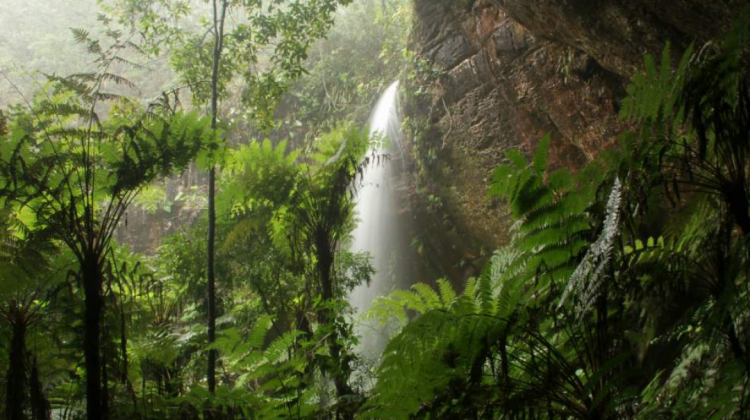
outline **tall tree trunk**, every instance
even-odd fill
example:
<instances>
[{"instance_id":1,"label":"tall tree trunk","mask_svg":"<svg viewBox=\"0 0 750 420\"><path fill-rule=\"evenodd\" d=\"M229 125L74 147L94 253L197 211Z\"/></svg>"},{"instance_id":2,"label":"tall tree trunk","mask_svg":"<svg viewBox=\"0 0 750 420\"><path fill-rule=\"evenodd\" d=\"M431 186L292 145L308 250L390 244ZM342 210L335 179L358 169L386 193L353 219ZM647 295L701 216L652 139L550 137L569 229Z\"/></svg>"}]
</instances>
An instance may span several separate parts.
<instances>
[{"instance_id":1,"label":"tall tree trunk","mask_svg":"<svg viewBox=\"0 0 750 420\"><path fill-rule=\"evenodd\" d=\"M43 385L39 377L38 365L36 357L33 358L30 380L30 400L32 412L32 420L51 420L51 405L44 394Z\"/></svg>"},{"instance_id":2,"label":"tall tree trunk","mask_svg":"<svg viewBox=\"0 0 750 420\"><path fill-rule=\"evenodd\" d=\"M137 410L137 398L132 384L128 377L129 365L129 361L127 351L127 323L125 317L125 310L122 296L121 295L120 312L120 328L121 326L120 334L120 349L122 360L122 370L120 379L122 383L126 388L132 399L134 410Z\"/></svg>"},{"instance_id":3,"label":"tall tree trunk","mask_svg":"<svg viewBox=\"0 0 750 420\"><path fill-rule=\"evenodd\" d=\"M27 377L26 366L25 344L26 326L25 319L18 306L13 302L10 307L12 322L12 334L9 358L9 368L7 374L6 384L7 388L6 399L6 416L7 420L20 420L24 419L23 410L27 396L26 391L26 381Z\"/></svg>"},{"instance_id":4,"label":"tall tree trunk","mask_svg":"<svg viewBox=\"0 0 750 420\"><path fill-rule=\"evenodd\" d=\"M106 346L109 341L106 333L107 329L105 327L104 332L103 342L102 344L106 347L101 349L102 382L101 386L102 392L102 420L108 420L110 396L108 382L109 374L108 376L107 363L108 358L107 355L107 350Z\"/></svg>"},{"instance_id":5,"label":"tall tree trunk","mask_svg":"<svg viewBox=\"0 0 750 420\"><path fill-rule=\"evenodd\" d=\"M208 340L209 344L214 343L216 334L215 328L216 314L216 297L215 284L214 261L215 221L215 168L211 167L209 174L209 187L208 210L209 225L208 226L208 265L207 269L208 277ZM209 391L213 393L215 391L216 381L215 373L216 367L217 351L211 348L208 353L208 365L207 378Z\"/></svg>"},{"instance_id":6,"label":"tall tree trunk","mask_svg":"<svg viewBox=\"0 0 750 420\"><path fill-rule=\"evenodd\" d=\"M87 420L101 420L105 419L104 407L102 399L101 379L100 340L100 322L103 303L101 293L102 278L98 257L91 257L82 264L85 299L84 336L84 351L86 371L87 415Z\"/></svg>"},{"instance_id":7,"label":"tall tree trunk","mask_svg":"<svg viewBox=\"0 0 750 420\"><path fill-rule=\"evenodd\" d=\"M733 184L727 188L730 192L725 195L729 209L734 217L735 221L740 228L743 235L747 236L750 235L750 201L748 198L744 185L735 187Z\"/></svg>"},{"instance_id":8,"label":"tall tree trunk","mask_svg":"<svg viewBox=\"0 0 750 420\"><path fill-rule=\"evenodd\" d=\"M318 313L320 324L327 326L331 330L328 337L328 341L329 351L333 364L331 373L338 398L339 397L352 394L352 390L348 383L349 376L351 371L348 360L342 355L343 349L339 341L339 337L334 318L335 314L329 305L334 299L333 281L331 273L334 260L333 250L329 241L328 236L324 229L319 229L316 233L316 247L317 267L320 278L324 306Z\"/></svg>"},{"instance_id":9,"label":"tall tree trunk","mask_svg":"<svg viewBox=\"0 0 750 420\"><path fill-rule=\"evenodd\" d=\"M216 219L215 210L215 164L209 170L208 213L207 275L208 285L208 337L209 345L215 342L216 329L215 325L216 317L216 294L214 262L215 258L215 223ZM215 131L217 127L218 105L218 87L220 62L223 45L223 31L227 5L226 0L221 0L221 12L218 8L217 0L213 0L213 15L214 45L212 65L211 96L211 128ZM209 392L214 393L216 385L216 370L217 350L211 349L208 353L208 360L207 379Z\"/></svg>"}]
</instances>

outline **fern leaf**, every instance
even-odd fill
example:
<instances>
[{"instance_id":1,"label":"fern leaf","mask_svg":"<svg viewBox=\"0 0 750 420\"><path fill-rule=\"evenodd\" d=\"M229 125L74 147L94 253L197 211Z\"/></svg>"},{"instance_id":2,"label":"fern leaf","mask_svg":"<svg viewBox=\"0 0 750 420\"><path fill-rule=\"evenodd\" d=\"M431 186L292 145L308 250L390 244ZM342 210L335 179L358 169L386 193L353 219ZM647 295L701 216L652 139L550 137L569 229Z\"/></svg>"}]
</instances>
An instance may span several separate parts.
<instances>
[{"instance_id":1,"label":"fern leaf","mask_svg":"<svg viewBox=\"0 0 750 420\"><path fill-rule=\"evenodd\" d=\"M423 283L419 283L412 287L422 299L427 309L439 309L443 307L440 297L433 288Z\"/></svg>"},{"instance_id":2,"label":"fern leaf","mask_svg":"<svg viewBox=\"0 0 750 420\"><path fill-rule=\"evenodd\" d=\"M538 173L542 173L546 170L550 147L551 135L550 133L547 133L540 141L536 149L532 169Z\"/></svg>"},{"instance_id":3,"label":"fern leaf","mask_svg":"<svg viewBox=\"0 0 750 420\"><path fill-rule=\"evenodd\" d=\"M111 73L104 72L99 75L102 81L108 81L116 84L125 86L129 88L137 90L136 85L128 79L124 77Z\"/></svg>"},{"instance_id":4,"label":"fern leaf","mask_svg":"<svg viewBox=\"0 0 750 420\"><path fill-rule=\"evenodd\" d=\"M581 303L578 308L579 316L588 311L593 301L597 298L603 283L607 278L606 270L613 254L615 242L619 232L620 210L622 198L622 187L619 178L616 178L607 206L607 213L602 234L592 245L581 263L573 273L559 301L558 308L562 307L570 296L575 292L578 296Z\"/></svg>"},{"instance_id":5,"label":"fern leaf","mask_svg":"<svg viewBox=\"0 0 750 420\"><path fill-rule=\"evenodd\" d=\"M451 305L456 298L456 293L451 284L447 280L443 279L438 279L438 285L440 293L440 297L444 306L447 307Z\"/></svg>"},{"instance_id":6,"label":"fern leaf","mask_svg":"<svg viewBox=\"0 0 750 420\"><path fill-rule=\"evenodd\" d=\"M75 41L80 44L87 42L88 42L89 38L89 32L84 29L80 28L71 28L71 31L73 34Z\"/></svg>"},{"instance_id":7,"label":"fern leaf","mask_svg":"<svg viewBox=\"0 0 750 420\"><path fill-rule=\"evenodd\" d=\"M265 341L266 336L272 324L272 320L270 316L263 316L254 324L248 336L247 343L253 348L262 348Z\"/></svg>"},{"instance_id":8,"label":"fern leaf","mask_svg":"<svg viewBox=\"0 0 750 420\"><path fill-rule=\"evenodd\" d=\"M296 330L285 332L281 337L274 340L263 353L265 358L271 363L277 363L287 356L287 353L296 342L297 338L303 333Z\"/></svg>"}]
</instances>

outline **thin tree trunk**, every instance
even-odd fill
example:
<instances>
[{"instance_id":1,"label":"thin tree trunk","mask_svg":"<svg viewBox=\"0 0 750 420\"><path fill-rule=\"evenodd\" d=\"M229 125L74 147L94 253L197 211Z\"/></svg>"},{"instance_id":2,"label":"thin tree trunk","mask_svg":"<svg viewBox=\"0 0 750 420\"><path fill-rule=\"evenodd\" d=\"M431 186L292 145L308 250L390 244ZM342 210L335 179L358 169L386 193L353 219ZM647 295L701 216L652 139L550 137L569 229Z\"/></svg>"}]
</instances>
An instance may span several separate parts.
<instances>
[{"instance_id":1,"label":"thin tree trunk","mask_svg":"<svg viewBox=\"0 0 750 420\"><path fill-rule=\"evenodd\" d=\"M30 400L32 412L32 420L51 420L51 405L44 394L43 385L39 377L38 365L36 357L34 357L31 371L30 382Z\"/></svg>"},{"instance_id":2,"label":"thin tree trunk","mask_svg":"<svg viewBox=\"0 0 750 420\"><path fill-rule=\"evenodd\" d=\"M729 208L735 219L735 221L742 231L745 236L750 235L750 203L745 192L745 187L733 189L735 190L728 195L729 202L728 203Z\"/></svg>"},{"instance_id":3,"label":"thin tree trunk","mask_svg":"<svg viewBox=\"0 0 750 420\"><path fill-rule=\"evenodd\" d=\"M215 205L214 201L215 189L215 170L212 166L209 173L209 189L208 210L209 214L208 239L208 338L209 344L215 343L216 300L214 262L215 221ZM207 375L209 392L215 392L216 380L215 373L216 367L217 351L211 348L208 353L208 370Z\"/></svg>"},{"instance_id":4,"label":"thin tree trunk","mask_svg":"<svg viewBox=\"0 0 750 420\"><path fill-rule=\"evenodd\" d=\"M350 367L348 362L342 355L343 348L339 343L339 336L336 330L335 321L332 316L332 310L328 305L324 305L318 314L320 323L331 329L328 340L329 352L334 365L332 375L337 396L339 397L352 394L352 390L348 383L348 379L350 374ZM322 291L322 300L326 304L332 302L334 298L331 270L334 262L334 256L326 232L321 229L316 234L316 240L317 266L320 278Z\"/></svg>"},{"instance_id":5,"label":"thin tree trunk","mask_svg":"<svg viewBox=\"0 0 750 420\"><path fill-rule=\"evenodd\" d=\"M103 348L101 351L102 379L102 420L107 420L108 418L110 397L108 382L107 357L107 349ZM104 331L104 343L105 347L109 340L106 333L106 328Z\"/></svg>"},{"instance_id":6,"label":"thin tree trunk","mask_svg":"<svg viewBox=\"0 0 750 420\"><path fill-rule=\"evenodd\" d=\"M23 409L26 399L26 384L27 374L26 370L25 345L26 325L17 305L13 302L10 309L12 320L12 335L6 384L7 388L6 401L6 416L7 420L23 420Z\"/></svg>"},{"instance_id":7,"label":"thin tree trunk","mask_svg":"<svg viewBox=\"0 0 750 420\"><path fill-rule=\"evenodd\" d=\"M105 415L102 401L100 348L100 323L102 308L101 283L102 285L101 271L96 257L92 257L89 261L85 261L82 265L85 298L84 337L84 351L86 371L87 415L87 420L103 420Z\"/></svg>"},{"instance_id":8,"label":"thin tree trunk","mask_svg":"<svg viewBox=\"0 0 750 420\"><path fill-rule=\"evenodd\" d=\"M127 388L132 400L134 410L137 410L137 400L134 388L128 377L129 365L129 361L127 351L127 323L125 317L124 301L121 294L120 299L120 349L122 360L122 370L120 379L123 385ZM123 286L120 284L121 290Z\"/></svg>"},{"instance_id":9,"label":"thin tree trunk","mask_svg":"<svg viewBox=\"0 0 750 420\"><path fill-rule=\"evenodd\" d=\"M216 318L216 292L214 263L215 257L215 224L216 220L215 209L215 165L212 166L209 172L208 193L208 238L207 251L208 309L208 337L209 345L215 343L216 328L215 324ZM223 30L227 6L226 0L222 0L220 14L217 5L217 0L213 0L214 36L214 45L212 65L211 96L211 128L215 131L217 127L218 103L218 85L220 62L223 45ZM207 379L209 392L214 393L216 385L216 368L217 352L214 348L208 351L208 360Z\"/></svg>"}]
</instances>

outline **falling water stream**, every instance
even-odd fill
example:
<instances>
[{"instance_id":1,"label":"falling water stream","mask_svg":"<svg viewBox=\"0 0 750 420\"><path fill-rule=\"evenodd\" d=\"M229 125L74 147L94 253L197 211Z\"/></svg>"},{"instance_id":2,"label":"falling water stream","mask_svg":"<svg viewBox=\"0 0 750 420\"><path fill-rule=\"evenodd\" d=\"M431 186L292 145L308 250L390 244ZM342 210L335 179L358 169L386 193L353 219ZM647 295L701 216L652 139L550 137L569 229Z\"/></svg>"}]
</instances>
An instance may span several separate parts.
<instances>
[{"instance_id":1,"label":"falling water stream","mask_svg":"<svg viewBox=\"0 0 750 420\"><path fill-rule=\"evenodd\" d=\"M376 272L368 285L360 285L351 292L348 300L360 316L369 308L373 300L388 293L392 290L410 284L412 258L408 257L409 249L408 218L404 213L397 188L401 157L401 145L402 135L398 104L398 82L391 85L381 96L371 114L369 124L370 135L374 140L369 151L371 158L362 178L359 182L356 207L358 224L353 233L352 251L369 253ZM358 321L355 328L361 339L359 351L363 356L370 359L376 359L382 352L387 342L384 329L369 321Z\"/></svg>"}]
</instances>

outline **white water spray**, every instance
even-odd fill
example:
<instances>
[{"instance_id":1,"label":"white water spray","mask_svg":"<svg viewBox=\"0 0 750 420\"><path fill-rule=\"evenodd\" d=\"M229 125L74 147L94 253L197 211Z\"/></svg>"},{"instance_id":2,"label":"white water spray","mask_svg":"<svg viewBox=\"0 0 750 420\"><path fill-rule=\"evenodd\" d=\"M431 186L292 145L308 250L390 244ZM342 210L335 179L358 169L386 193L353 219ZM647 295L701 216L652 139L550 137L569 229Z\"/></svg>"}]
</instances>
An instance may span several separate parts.
<instances>
[{"instance_id":1,"label":"white water spray","mask_svg":"<svg viewBox=\"0 0 750 420\"><path fill-rule=\"evenodd\" d=\"M354 289L348 300L361 316L369 307L373 299L386 294L397 287L404 287L411 279L410 260L407 256L409 235L399 198L397 191L397 165L400 161L402 133L398 105L398 81L385 91L378 101L371 115L369 125L371 138L376 140L370 149L371 162L365 170L363 178L359 181L356 207L359 223L353 234L352 252L369 252L376 272L369 285L361 285ZM361 338L360 349L362 356L372 359L379 357L387 342L384 331L373 323L365 322L355 326Z\"/></svg>"}]
</instances>

